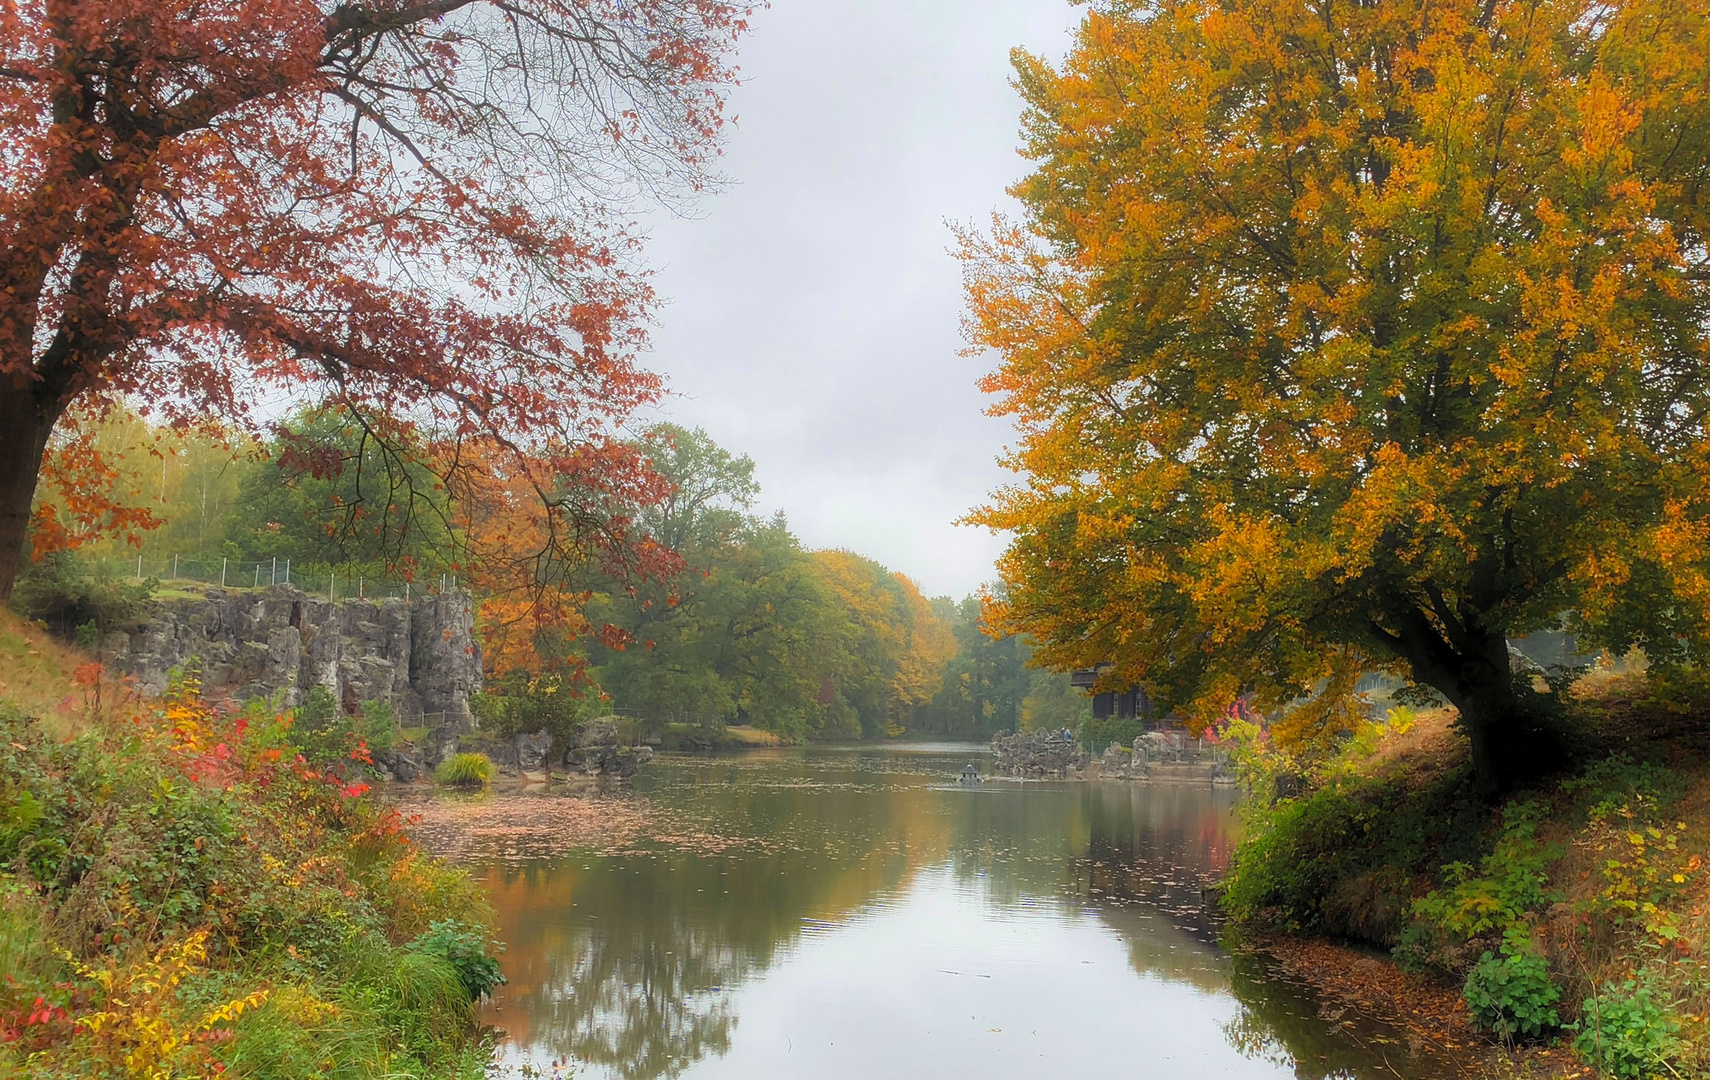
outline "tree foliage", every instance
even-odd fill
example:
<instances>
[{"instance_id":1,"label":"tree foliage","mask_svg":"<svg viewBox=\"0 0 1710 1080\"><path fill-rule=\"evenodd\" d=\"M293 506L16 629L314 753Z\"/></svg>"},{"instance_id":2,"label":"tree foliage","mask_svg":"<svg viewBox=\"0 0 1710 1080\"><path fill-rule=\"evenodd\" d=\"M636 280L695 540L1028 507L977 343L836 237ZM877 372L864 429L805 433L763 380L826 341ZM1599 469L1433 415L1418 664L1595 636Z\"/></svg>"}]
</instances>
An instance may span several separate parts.
<instances>
[{"instance_id":1,"label":"tree foliage","mask_svg":"<svg viewBox=\"0 0 1710 1080\"><path fill-rule=\"evenodd\" d=\"M1703 656L1710 577L1701 542L1710 534L1710 386L1702 376L1710 351L1710 72L1710 11L1660 0L1375 0L1192 0L1095 5L1061 68L1016 54L1031 174L1015 188L1027 215L962 238L973 341L1003 356L985 385L1024 433L1009 463L1025 476L975 517L1016 537L999 567L1010 592L996 612L1004 626L1032 635L1053 668L1110 662L1109 685L1140 683L1162 701L1209 719L1243 693L1271 706L1313 693L1349 662L1404 672L1458 705L1485 792L1515 781L1542 726L1539 703L1511 678L1506 639L1571 621L1584 638L1672 663Z\"/></svg>"},{"instance_id":2,"label":"tree foliage","mask_svg":"<svg viewBox=\"0 0 1710 1080\"><path fill-rule=\"evenodd\" d=\"M134 397L182 428L216 419L256 429L259 409L283 396L335 402L355 418L398 417L458 446L479 440L510 451L538 490L611 442L615 425L657 394L657 379L633 363L652 295L631 261L636 239L622 222L634 198L704 185L722 121L722 91L734 78L726 56L745 25L746 7L717 0L391 0L334 4L300 0L95 0L26 0L0 8L0 377L0 598L10 591L45 447L68 409ZM74 493L76 457L53 455L48 478Z\"/></svg>"}]
</instances>

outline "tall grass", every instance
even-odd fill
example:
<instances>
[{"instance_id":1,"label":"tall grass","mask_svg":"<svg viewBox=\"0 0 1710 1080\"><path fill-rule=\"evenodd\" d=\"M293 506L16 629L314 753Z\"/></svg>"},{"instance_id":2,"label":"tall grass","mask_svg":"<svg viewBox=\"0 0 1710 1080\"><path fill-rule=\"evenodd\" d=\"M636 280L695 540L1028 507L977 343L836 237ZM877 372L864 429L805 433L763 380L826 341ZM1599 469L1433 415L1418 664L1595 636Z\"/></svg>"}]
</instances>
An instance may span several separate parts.
<instances>
[{"instance_id":1,"label":"tall grass","mask_svg":"<svg viewBox=\"0 0 1710 1080\"><path fill-rule=\"evenodd\" d=\"M436 779L441 784L470 787L485 786L491 782L495 774L494 763L483 753L457 753L449 757L438 766L435 772Z\"/></svg>"}]
</instances>

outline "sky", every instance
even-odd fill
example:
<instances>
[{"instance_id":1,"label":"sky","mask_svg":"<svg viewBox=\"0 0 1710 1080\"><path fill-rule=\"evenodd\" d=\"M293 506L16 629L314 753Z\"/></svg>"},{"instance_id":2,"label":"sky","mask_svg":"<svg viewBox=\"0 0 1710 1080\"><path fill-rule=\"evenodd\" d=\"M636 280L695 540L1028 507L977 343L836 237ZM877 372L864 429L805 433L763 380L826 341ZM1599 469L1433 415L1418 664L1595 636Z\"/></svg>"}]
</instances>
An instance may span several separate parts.
<instances>
[{"instance_id":1,"label":"sky","mask_svg":"<svg viewBox=\"0 0 1710 1080\"><path fill-rule=\"evenodd\" d=\"M990 579L1003 539L955 522L1010 476L995 462L1012 434L1008 421L983 415L989 401L973 385L995 358L962 356L962 294L949 223L980 223L1012 205L1004 190L1027 170L1018 154L1020 101L1010 84L1009 50L1017 46L1057 59L1083 10L1061 0L772 0L740 50L744 84L730 95L734 124L722 168L732 183L682 216L652 216L648 254L663 299L648 365L666 376L672 392L661 417L706 431L725 448L755 459L764 514L781 508L805 545L849 548L915 578L929 595L964 595Z\"/></svg>"}]
</instances>

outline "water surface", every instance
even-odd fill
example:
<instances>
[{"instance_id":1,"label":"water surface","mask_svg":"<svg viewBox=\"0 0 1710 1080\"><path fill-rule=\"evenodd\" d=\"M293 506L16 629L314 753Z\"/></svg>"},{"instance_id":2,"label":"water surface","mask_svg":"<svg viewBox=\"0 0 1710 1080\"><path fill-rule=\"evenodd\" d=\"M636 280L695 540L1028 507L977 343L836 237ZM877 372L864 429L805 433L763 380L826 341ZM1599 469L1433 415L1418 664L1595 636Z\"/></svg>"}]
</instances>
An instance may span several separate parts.
<instances>
[{"instance_id":1,"label":"water surface","mask_svg":"<svg viewBox=\"0 0 1710 1080\"><path fill-rule=\"evenodd\" d=\"M1270 978L1260 963L1223 954L1201 890L1228 866L1237 794L1224 788L1067 782L958 784L955 778L967 763L988 764L981 747L919 745L868 749L776 750L721 758L663 757L629 786L492 795L459 824L430 815L431 838L470 866L490 892L501 923L508 980L485 1013L504 1032L499 1071L607 1078L839 1078L1074 1075L1176 1077L1454 1077L1454 1068L1394 1032L1323 1011L1307 991Z\"/></svg>"}]
</instances>

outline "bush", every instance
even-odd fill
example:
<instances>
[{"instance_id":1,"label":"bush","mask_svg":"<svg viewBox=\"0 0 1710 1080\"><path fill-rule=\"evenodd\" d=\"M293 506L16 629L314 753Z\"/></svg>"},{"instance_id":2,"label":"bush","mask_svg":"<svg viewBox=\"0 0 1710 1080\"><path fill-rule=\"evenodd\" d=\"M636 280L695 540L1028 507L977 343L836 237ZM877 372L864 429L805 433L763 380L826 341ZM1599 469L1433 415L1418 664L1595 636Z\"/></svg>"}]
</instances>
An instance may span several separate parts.
<instances>
[{"instance_id":1,"label":"bush","mask_svg":"<svg viewBox=\"0 0 1710 1080\"><path fill-rule=\"evenodd\" d=\"M474 882L410 844L396 811L377 802L348 762L302 763L287 738L290 724L261 719L258 708L223 717L183 688L175 696L105 722L67 742L49 737L38 723L0 704L0 1076L241 1075L268 1078L415 1076L423 1080L481 1076L483 1056L466 978L496 976L475 952L487 941L477 923L486 907ZM407 946L455 914L462 929L438 950Z\"/></svg>"},{"instance_id":2,"label":"bush","mask_svg":"<svg viewBox=\"0 0 1710 1080\"><path fill-rule=\"evenodd\" d=\"M1645 973L1619 984L1606 984L1585 1001L1574 1044L1576 1051L1602 1071L1621 1080L1645 1080L1658 1075L1679 1075L1669 1064L1680 1051L1680 1023L1666 1003L1659 1001L1653 981Z\"/></svg>"},{"instance_id":3,"label":"bush","mask_svg":"<svg viewBox=\"0 0 1710 1080\"><path fill-rule=\"evenodd\" d=\"M157 583L153 578L138 582L106 571L68 551L58 551L26 565L15 584L11 605L22 615L45 623L54 634L88 649L96 644L100 635L135 620Z\"/></svg>"},{"instance_id":4,"label":"bush","mask_svg":"<svg viewBox=\"0 0 1710 1080\"><path fill-rule=\"evenodd\" d=\"M1544 845L1537 839L1537 826L1549 809L1542 801L1528 799L1513 803L1504 809L1504 826L1491 851L1480 860L1476 869L1468 862L1453 862L1440 869L1446 886L1412 902L1413 921L1394 950L1396 958L1407 969L1434 967L1446 970L1459 968L1453 959L1458 946L1506 933L1512 928L1523 927L1528 916L1558 899L1546 890L1550 866L1564 854L1560 845Z\"/></svg>"},{"instance_id":5,"label":"bush","mask_svg":"<svg viewBox=\"0 0 1710 1080\"><path fill-rule=\"evenodd\" d=\"M1353 932L1354 928L1326 923L1326 905L1340 883L1366 875L1403 879L1433 869L1446 856L1475 855L1481 836L1482 809L1470 793L1465 774L1454 774L1421 789L1396 781L1340 777L1301 797L1280 800L1268 806L1255 798L1247 833L1236 853L1223 893L1223 906L1238 921L1284 931Z\"/></svg>"},{"instance_id":6,"label":"bush","mask_svg":"<svg viewBox=\"0 0 1710 1080\"><path fill-rule=\"evenodd\" d=\"M354 742L351 723L329 690L323 686L317 685L310 688L302 703L292 711L288 740L313 762L341 758L350 752Z\"/></svg>"},{"instance_id":7,"label":"bush","mask_svg":"<svg viewBox=\"0 0 1710 1080\"><path fill-rule=\"evenodd\" d=\"M1555 1005L1561 993L1550 979L1547 963L1537 951L1528 931L1514 926L1504 936L1500 957L1486 951L1465 980L1463 992L1476 1026L1494 1033L1508 1041L1515 1038L1538 1039L1561 1025Z\"/></svg>"},{"instance_id":8,"label":"bush","mask_svg":"<svg viewBox=\"0 0 1710 1080\"><path fill-rule=\"evenodd\" d=\"M1080 723L1078 733L1079 742L1091 753L1098 756L1111 745L1132 746L1134 740L1147 730L1146 723L1138 719L1113 716L1105 719L1087 718Z\"/></svg>"},{"instance_id":9,"label":"bush","mask_svg":"<svg viewBox=\"0 0 1710 1080\"><path fill-rule=\"evenodd\" d=\"M395 710L389 702L378 700L372 700L361 703L354 732L363 739L371 751L391 750L398 743L400 731Z\"/></svg>"},{"instance_id":10,"label":"bush","mask_svg":"<svg viewBox=\"0 0 1710 1080\"><path fill-rule=\"evenodd\" d=\"M484 786L490 783L495 773L494 764L484 753L457 753L449 757L438 766L435 772L436 779L442 784L464 786Z\"/></svg>"},{"instance_id":11,"label":"bush","mask_svg":"<svg viewBox=\"0 0 1710 1080\"><path fill-rule=\"evenodd\" d=\"M545 730L561 743L569 743L578 727L588 719L601 715L607 709L598 694L559 678L547 677L531 678L515 674L490 682L486 690L473 696L470 704L481 731L498 739L508 739L517 734L530 734Z\"/></svg>"},{"instance_id":12,"label":"bush","mask_svg":"<svg viewBox=\"0 0 1710 1080\"><path fill-rule=\"evenodd\" d=\"M506 982L498 961L490 949L488 936L484 930L455 919L435 921L430 927L407 946L408 951L445 960L455 972L470 1000L474 1001L489 995L494 988Z\"/></svg>"},{"instance_id":13,"label":"bush","mask_svg":"<svg viewBox=\"0 0 1710 1080\"><path fill-rule=\"evenodd\" d=\"M287 739L311 761L324 762L346 758L364 746L371 752L389 749L396 745L399 735L395 712L388 702L377 700L364 701L355 715L348 715L325 687L313 686L292 714Z\"/></svg>"}]
</instances>

